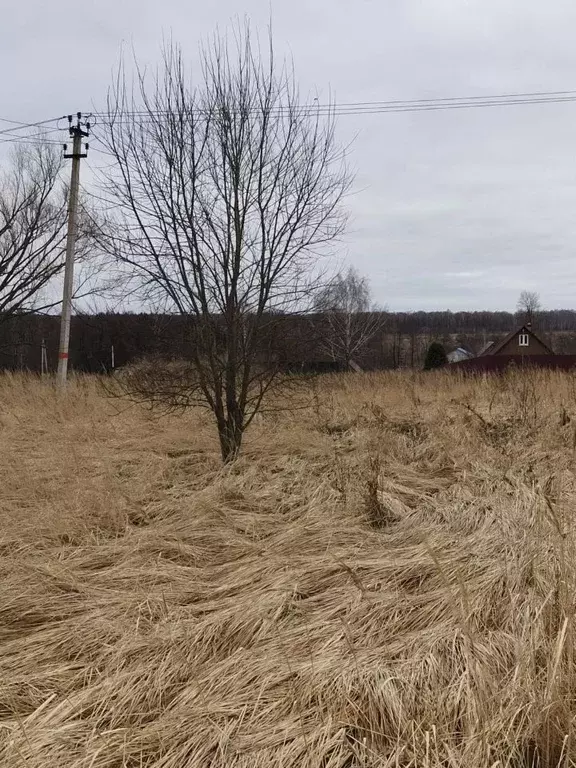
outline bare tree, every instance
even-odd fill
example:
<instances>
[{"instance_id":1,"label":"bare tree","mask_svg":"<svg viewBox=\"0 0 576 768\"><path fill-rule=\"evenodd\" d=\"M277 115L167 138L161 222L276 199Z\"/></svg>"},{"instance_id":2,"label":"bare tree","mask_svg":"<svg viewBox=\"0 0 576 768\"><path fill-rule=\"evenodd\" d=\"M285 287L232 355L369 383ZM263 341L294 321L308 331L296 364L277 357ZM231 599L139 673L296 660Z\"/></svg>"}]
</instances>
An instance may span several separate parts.
<instances>
[{"instance_id":1,"label":"bare tree","mask_svg":"<svg viewBox=\"0 0 576 768\"><path fill-rule=\"evenodd\" d=\"M65 196L59 177L61 165L60 154L50 146L41 144L26 148L18 147L12 154L10 166L0 177L0 322L16 314L28 313L51 307L55 303L45 295L45 291L63 266L66 214Z\"/></svg>"},{"instance_id":2,"label":"bare tree","mask_svg":"<svg viewBox=\"0 0 576 768\"><path fill-rule=\"evenodd\" d=\"M370 289L367 278L361 275L351 266L345 274L339 273L317 292L314 303L315 312L321 313L319 334L321 345L335 361L340 361L347 369L352 366L384 324L384 315L372 305Z\"/></svg>"},{"instance_id":3,"label":"bare tree","mask_svg":"<svg viewBox=\"0 0 576 768\"><path fill-rule=\"evenodd\" d=\"M62 165L61 148L40 140L37 144L17 147L9 157L8 165L0 174L0 324L33 313L49 313L61 307L62 295L58 279L64 268L67 225L67 188L61 177ZM98 228L93 225L94 218L87 208L85 201L81 199L76 252L77 267L75 277L74 302L82 302L88 297L100 296L112 287L113 276L107 272L103 254L99 253L94 235ZM23 342L6 342L1 347L23 347Z\"/></svg>"},{"instance_id":4,"label":"bare tree","mask_svg":"<svg viewBox=\"0 0 576 768\"><path fill-rule=\"evenodd\" d=\"M537 318L542 309L542 307L539 294L534 291L523 290L520 294L517 304L517 313L523 315L528 322L533 323Z\"/></svg>"},{"instance_id":5,"label":"bare tree","mask_svg":"<svg viewBox=\"0 0 576 768\"><path fill-rule=\"evenodd\" d=\"M345 221L339 204L350 183L342 151L335 142L333 110L313 101L303 106L291 70L275 62L271 41L264 57L253 43L248 27L236 31L233 44L217 37L202 53L203 84L195 90L190 84L179 47L171 44L165 50L161 69L152 80L139 71L136 87L128 85L122 68L109 98L105 142L115 162L103 180L104 197L116 211L102 240L136 287L140 299L190 317L191 367L168 388L163 375L157 383L147 372L142 388L132 382L130 395L145 400L162 399L165 404L200 404L209 407L215 418L224 462L237 456L244 432L279 379L280 370L275 359L273 337L284 314L303 308L317 269L318 256L343 230Z\"/></svg>"}]
</instances>

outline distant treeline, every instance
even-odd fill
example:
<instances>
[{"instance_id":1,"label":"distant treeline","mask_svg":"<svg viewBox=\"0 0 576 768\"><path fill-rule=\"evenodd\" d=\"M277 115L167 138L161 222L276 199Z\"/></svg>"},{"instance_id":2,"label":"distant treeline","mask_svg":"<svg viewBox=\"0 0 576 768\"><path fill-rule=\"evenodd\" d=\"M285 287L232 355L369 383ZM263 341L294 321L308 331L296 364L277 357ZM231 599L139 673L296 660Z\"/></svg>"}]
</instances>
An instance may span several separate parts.
<instances>
[{"instance_id":1,"label":"distant treeline","mask_svg":"<svg viewBox=\"0 0 576 768\"><path fill-rule=\"evenodd\" d=\"M392 323L400 330L405 333L415 332L419 333L454 334L500 333L504 334L510 331L520 322L524 321L524 316L518 313L481 311L469 312L452 312L447 310L443 311L426 312L422 311L412 312L387 313ZM568 331L576 331L576 310L565 310L561 309L538 312L534 325L543 332Z\"/></svg>"},{"instance_id":2,"label":"distant treeline","mask_svg":"<svg viewBox=\"0 0 576 768\"><path fill-rule=\"evenodd\" d=\"M108 313L73 316L70 349L70 365L74 370L95 373L105 373L140 358L157 355L173 358L188 358L191 350L190 320L178 315L133 314ZM440 341L447 349L462 345L476 353L486 342L503 336L524 319L520 316L505 312L382 312L383 328L370 342L358 361L366 370L403 367L421 367L427 347L432 340ZM0 321L0 369L40 371L44 344L49 371L56 369L59 332L59 317L43 315L23 315ZM288 367L302 366L328 370L330 362L308 329L314 317L283 317L276 325L281 329L273 343L279 357ZM557 353L576 353L576 310L552 310L539 313L533 326L547 339Z\"/></svg>"}]
</instances>

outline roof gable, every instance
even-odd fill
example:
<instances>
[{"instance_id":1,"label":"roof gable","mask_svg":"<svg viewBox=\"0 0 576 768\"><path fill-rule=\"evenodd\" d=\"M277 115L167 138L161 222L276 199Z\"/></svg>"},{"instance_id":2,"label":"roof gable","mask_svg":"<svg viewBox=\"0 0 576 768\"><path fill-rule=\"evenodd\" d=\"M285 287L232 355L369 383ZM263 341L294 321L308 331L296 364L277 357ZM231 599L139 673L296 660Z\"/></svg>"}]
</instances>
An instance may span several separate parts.
<instances>
[{"instance_id":1,"label":"roof gable","mask_svg":"<svg viewBox=\"0 0 576 768\"><path fill-rule=\"evenodd\" d=\"M526 325L523 325L519 328L517 328L511 332L503 339L499 342L493 345L483 353L485 354L492 355L496 354L517 335L522 334L527 334L532 338L539 342L547 351L550 355L554 353L550 348L541 338L537 336L531 328Z\"/></svg>"}]
</instances>

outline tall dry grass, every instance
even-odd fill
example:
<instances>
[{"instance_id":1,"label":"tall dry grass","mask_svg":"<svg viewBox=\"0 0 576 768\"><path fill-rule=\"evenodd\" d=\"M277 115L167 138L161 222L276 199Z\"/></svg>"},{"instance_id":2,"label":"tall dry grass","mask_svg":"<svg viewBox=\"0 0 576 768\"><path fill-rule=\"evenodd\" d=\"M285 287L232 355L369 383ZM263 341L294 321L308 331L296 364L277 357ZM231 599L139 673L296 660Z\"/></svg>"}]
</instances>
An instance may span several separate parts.
<instances>
[{"instance_id":1,"label":"tall dry grass","mask_svg":"<svg viewBox=\"0 0 576 768\"><path fill-rule=\"evenodd\" d=\"M39 380L6 376L0 380L0 766L41 768L205 768L316 768L421 767L520 768L576 765L574 652L576 383L568 374L534 373L493 380L462 380L446 375L377 374L328 378L317 385L305 410L266 416L250 430L242 458L222 469L212 426L202 411L163 419L102 397L94 380L76 379L65 400Z\"/></svg>"}]
</instances>

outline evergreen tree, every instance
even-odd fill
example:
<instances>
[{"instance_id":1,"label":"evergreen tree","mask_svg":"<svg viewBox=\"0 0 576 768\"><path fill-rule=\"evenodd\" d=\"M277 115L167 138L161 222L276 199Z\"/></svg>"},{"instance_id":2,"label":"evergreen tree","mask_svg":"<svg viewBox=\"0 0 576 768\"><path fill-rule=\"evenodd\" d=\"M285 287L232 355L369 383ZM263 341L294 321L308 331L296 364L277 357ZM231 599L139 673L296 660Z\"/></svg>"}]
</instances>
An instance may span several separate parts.
<instances>
[{"instance_id":1,"label":"evergreen tree","mask_svg":"<svg viewBox=\"0 0 576 768\"><path fill-rule=\"evenodd\" d=\"M438 342L432 342L427 351L424 366L424 370L430 370L444 366L447 362L447 356L444 347Z\"/></svg>"}]
</instances>

